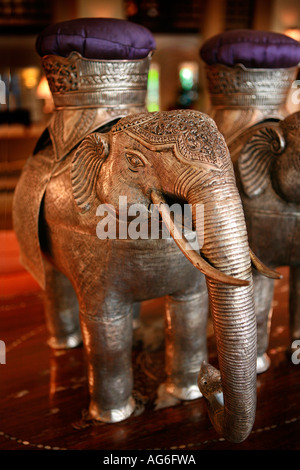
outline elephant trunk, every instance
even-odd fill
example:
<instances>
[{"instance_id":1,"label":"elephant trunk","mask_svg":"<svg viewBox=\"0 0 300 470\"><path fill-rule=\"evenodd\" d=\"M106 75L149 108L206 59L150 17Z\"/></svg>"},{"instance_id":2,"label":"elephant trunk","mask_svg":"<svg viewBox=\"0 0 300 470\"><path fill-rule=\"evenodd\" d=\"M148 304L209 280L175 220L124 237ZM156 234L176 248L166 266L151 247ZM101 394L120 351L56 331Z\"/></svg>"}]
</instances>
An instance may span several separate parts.
<instances>
[{"instance_id":1,"label":"elephant trunk","mask_svg":"<svg viewBox=\"0 0 300 470\"><path fill-rule=\"evenodd\" d=\"M251 431L255 417L256 403L256 349L257 339L250 257L247 234L241 202L234 181L222 185L218 185L213 188L193 188L188 191L188 201L193 207L193 215L196 204L204 204L204 221L194 220L199 241L204 234L204 242L200 253L216 268L222 272L233 277L249 281L248 286L232 286L221 283L207 276L207 283L209 294L218 354L220 373L210 365L203 364L199 376L199 388L206 399L211 420L218 432L228 440L238 442L245 440Z\"/></svg>"}]
</instances>

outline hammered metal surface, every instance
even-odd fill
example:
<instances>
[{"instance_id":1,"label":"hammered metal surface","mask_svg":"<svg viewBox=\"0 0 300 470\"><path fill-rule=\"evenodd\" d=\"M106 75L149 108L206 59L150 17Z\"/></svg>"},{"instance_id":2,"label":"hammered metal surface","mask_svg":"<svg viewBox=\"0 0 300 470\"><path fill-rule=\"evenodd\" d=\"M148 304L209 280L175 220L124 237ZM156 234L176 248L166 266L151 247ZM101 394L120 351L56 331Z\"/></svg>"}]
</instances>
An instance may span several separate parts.
<instances>
[{"instance_id":1,"label":"hammered metal surface","mask_svg":"<svg viewBox=\"0 0 300 470\"><path fill-rule=\"evenodd\" d=\"M39 233L42 252L47 259L45 274L46 296L53 309L52 333L56 327L57 344L68 343L68 337L79 338L77 325L71 330L70 320L80 313L80 324L87 363L90 400L89 413L93 419L113 422L126 419L134 412L133 379L131 358L133 311L138 302L167 295L165 348L166 360L165 391L179 399L194 399L201 394L196 387L200 365L207 355L205 336L207 313L205 273L207 277L208 292L216 336L224 395L224 407L209 414L218 432L234 442L244 440L251 430L255 414L256 392L256 334L250 257L242 208L226 143L211 118L201 112L183 111L141 114L122 119L110 132L90 134L60 162L56 162L45 191L39 222ZM99 203L112 204L116 209L121 196L127 195L129 206L137 202L149 208L153 192L158 197L171 197L192 204L193 222L198 238L205 234L201 253L207 261L202 269L201 256L197 254L193 265L179 249L171 237L164 239L98 238L96 230L98 222L97 210ZM20 183L15 201L16 230L23 252L30 241L24 238L21 221L27 216L23 200L30 206L29 197L36 201L35 188L28 192L30 173ZM54 302L57 283L61 282L65 275L75 290L78 302L70 316L71 302L67 302L63 295ZM30 159L32 166L41 164L45 150ZM204 204L204 220L197 219L196 204ZM224 278L237 283L239 287L223 284ZM210 397L203 392L211 411Z\"/></svg>"}]
</instances>

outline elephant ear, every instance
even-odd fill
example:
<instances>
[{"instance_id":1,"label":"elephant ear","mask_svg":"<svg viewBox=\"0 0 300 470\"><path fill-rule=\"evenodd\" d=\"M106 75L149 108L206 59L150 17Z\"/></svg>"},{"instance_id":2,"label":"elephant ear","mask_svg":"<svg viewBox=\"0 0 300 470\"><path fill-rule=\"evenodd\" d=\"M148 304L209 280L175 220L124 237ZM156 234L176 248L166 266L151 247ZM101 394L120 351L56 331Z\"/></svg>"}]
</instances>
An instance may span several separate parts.
<instances>
[{"instance_id":1,"label":"elephant ear","mask_svg":"<svg viewBox=\"0 0 300 470\"><path fill-rule=\"evenodd\" d=\"M280 155L283 151L285 147L285 141L280 128L264 127L259 130L250 138L241 151L238 162L238 166L242 184L245 194L251 198L259 195L265 190L268 184L270 169L277 155Z\"/></svg>"},{"instance_id":2,"label":"elephant ear","mask_svg":"<svg viewBox=\"0 0 300 470\"><path fill-rule=\"evenodd\" d=\"M94 133L87 136L81 143L74 155L71 166L71 179L73 194L73 196L79 208L83 213L89 210L96 196L96 185L101 167L108 154L108 145L107 140L103 134L98 133Z\"/></svg>"}]
</instances>

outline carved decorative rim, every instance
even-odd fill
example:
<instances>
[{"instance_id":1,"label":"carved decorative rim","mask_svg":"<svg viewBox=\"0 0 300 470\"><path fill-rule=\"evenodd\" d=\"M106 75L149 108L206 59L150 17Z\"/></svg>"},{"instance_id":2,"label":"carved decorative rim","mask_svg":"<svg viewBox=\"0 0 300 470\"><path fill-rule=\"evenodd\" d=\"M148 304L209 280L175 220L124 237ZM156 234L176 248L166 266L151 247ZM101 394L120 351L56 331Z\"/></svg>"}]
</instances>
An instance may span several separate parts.
<instances>
[{"instance_id":1,"label":"carved decorative rim","mask_svg":"<svg viewBox=\"0 0 300 470\"><path fill-rule=\"evenodd\" d=\"M256 68L247 68L241 64L231 67L220 64L218 65L206 66L207 84L212 105L218 107L272 107L276 108L285 103L289 91L297 73L297 67L272 69Z\"/></svg>"},{"instance_id":2,"label":"carved decorative rim","mask_svg":"<svg viewBox=\"0 0 300 470\"><path fill-rule=\"evenodd\" d=\"M146 98L148 74L151 57L151 52L145 59L131 60L96 60L83 58L78 52L73 52L66 58L54 55L47 55L42 58L42 65L46 75L56 108L93 106L102 107L129 106L143 104Z\"/></svg>"}]
</instances>

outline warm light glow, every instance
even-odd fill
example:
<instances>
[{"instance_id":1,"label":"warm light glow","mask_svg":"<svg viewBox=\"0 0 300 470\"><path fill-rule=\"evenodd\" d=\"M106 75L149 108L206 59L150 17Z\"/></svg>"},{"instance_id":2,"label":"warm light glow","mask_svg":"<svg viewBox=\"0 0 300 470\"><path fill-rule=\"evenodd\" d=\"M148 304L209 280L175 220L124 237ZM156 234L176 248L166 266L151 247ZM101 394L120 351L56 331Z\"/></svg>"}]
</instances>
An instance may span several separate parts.
<instances>
[{"instance_id":1,"label":"warm light glow","mask_svg":"<svg viewBox=\"0 0 300 470\"><path fill-rule=\"evenodd\" d=\"M300 29L296 28L290 28L286 30L285 29L284 34L294 39L299 42L300 42Z\"/></svg>"},{"instance_id":2,"label":"warm light glow","mask_svg":"<svg viewBox=\"0 0 300 470\"><path fill-rule=\"evenodd\" d=\"M130 1L126 2L126 12L128 17L133 16L137 14L138 13L138 9L137 6L134 1L128 0Z\"/></svg>"},{"instance_id":3,"label":"warm light glow","mask_svg":"<svg viewBox=\"0 0 300 470\"><path fill-rule=\"evenodd\" d=\"M282 24L286 27L296 26L298 24L298 20L299 10L298 11L299 6L297 4L299 0L296 0L296 2L293 2L294 4L287 5L286 2L283 2L280 9L279 14Z\"/></svg>"},{"instance_id":4,"label":"warm light glow","mask_svg":"<svg viewBox=\"0 0 300 470\"><path fill-rule=\"evenodd\" d=\"M44 75L41 79L36 92L37 98L42 99L46 99L52 97L51 92L49 88L48 82L45 76Z\"/></svg>"},{"instance_id":5,"label":"warm light glow","mask_svg":"<svg viewBox=\"0 0 300 470\"><path fill-rule=\"evenodd\" d=\"M37 86L40 72L38 67L29 67L28 68L24 68L21 72L21 76L23 81L26 88L31 89Z\"/></svg>"},{"instance_id":6,"label":"warm light glow","mask_svg":"<svg viewBox=\"0 0 300 470\"><path fill-rule=\"evenodd\" d=\"M38 99L40 99L44 100L43 112L46 114L52 113L54 108L54 104L52 95L46 77L43 75L41 79L37 88L36 95Z\"/></svg>"}]
</instances>

